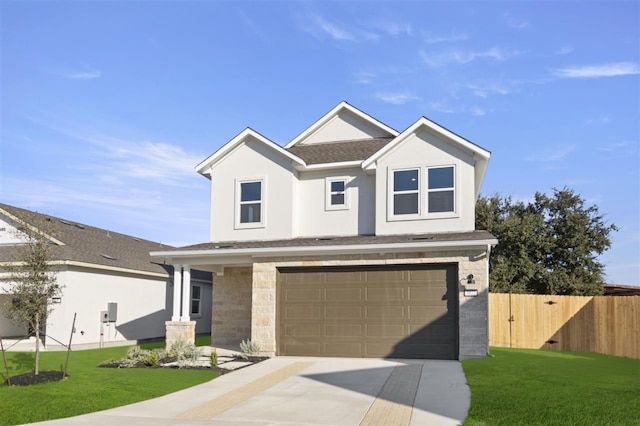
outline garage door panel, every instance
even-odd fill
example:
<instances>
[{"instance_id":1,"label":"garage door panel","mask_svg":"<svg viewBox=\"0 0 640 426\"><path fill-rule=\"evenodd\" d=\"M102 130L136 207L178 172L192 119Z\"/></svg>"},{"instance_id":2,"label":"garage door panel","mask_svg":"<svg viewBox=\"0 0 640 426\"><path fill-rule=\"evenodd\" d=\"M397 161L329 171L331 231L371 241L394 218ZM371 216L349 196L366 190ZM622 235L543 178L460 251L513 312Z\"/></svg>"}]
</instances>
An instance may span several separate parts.
<instances>
[{"instance_id":1,"label":"garage door panel","mask_svg":"<svg viewBox=\"0 0 640 426\"><path fill-rule=\"evenodd\" d=\"M366 299L372 301L402 301L406 299L406 289L402 287L391 287L387 285L386 286L374 287L374 286L366 288Z\"/></svg>"},{"instance_id":2,"label":"garage door panel","mask_svg":"<svg viewBox=\"0 0 640 426\"><path fill-rule=\"evenodd\" d=\"M377 267L335 267L282 270L278 272L277 291L277 353L281 355L310 356L379 357L457 359L458 331L457 274L455 265L386 265Z\"/></svg>"},{"instance_id":3,"label":"garage door panel","mask_svg":"<svg viewBox=\"0 0 640 426\"><path fill-rule=\"evenodd\" d=\"M322 318L322 310L320 306L310 306L287 306L284 310L284 320L318 320Z\"/></svg>"},{"instance_id":4,"label":"garage door panel","mask_svg":"<svg viewBox=\"0 0 640 426\"><path fill-rule=\"evenodd\" d=\"M407 281L417 281L429 283L446 283L446 271L442 270L413 270L408 272L409 276ZM446 284L441 286L446 288Z\"/></svg>"},{"instance_id":5,"label":"garage door panel","mask_svg":"<svg viewBox=\"0 0 640 426\"><path fill-rule=\"evenodd\" d=\"M365 281L366 276L364 272L343 272L335 271L330 273L327 273L325 279L328 284L333 284L337 283L341 284L352 283L360 283Z\"/></svg>"},{"instance_id":6,"label":"garage door panel","mask_svg":"<svg viewBox=\"0 0 640 426\"><path fill-rule=\"evenodd\" d=\"M375 271L368 271L366 274L366 282L371 284L372 283L394 283L401 282L406 280L406 275L405 271L399 270L381 271L377 270Z\"/></svg>"},{"instance_id":7,"label":"garage door panel","mask_svg":"<svg viewBox=\"0 0 640 426\"><path fill-rule=\"evenodd\" d=\"M366 319L373 320L379 320L387 318L397 318L404 319L406 314L406 310L404 306L366 306Z\"/></svg>"},{"instance_id":8,"label":"garage door panel","mask_svg":"<svg viewBox=\"0 0 640 426\"><path fill-rule=\"evenodd\" d=\"M430 322L434 321L448 314L447 309L442 309L439 305L418 306L412 305L408 307L409 314L408 318L413 321L417 321Z\"/></svg>"},{"instance_id":9,"label":"garage door panel","mask_svg":"<svg viewBox=\"0 0 640 426\"><path fill-rule=\"evenodd\" d=\"M415 301L430 300L439 301L443 300L443 297L446 297L446 289L439 286L431 286L423 285L419 286L415 285L409 285L408 288L408 296L410 300Z\"/></svg>"},{"instance_id":10,"label":"garage door panel","mask_svg":"<svg viewBox=\"0 0 640 426\"><path fill-rule=\"evenodd\" d=\"M292 302L320 302L322 299L322 290L319 288L289 288L285 293L285 300Z\"/></svg>"},{"instance_id":11,"label":"garage door panel","mask_svg":"<svg viewBox=\"0 0 640 426\"><path fill-rule=\"evenodd\" d=\"M407 337L407 331L408 327L403 324L366 324L366 337L385 338L389 338L398 339Z\"/></svg>"},{"instance_id":12,"label":"garage door panel","mask_svg":"<svg viewBox=\"0 0 640 426\"><path fill-rule=\"evenodd\" d=\"M350 304L342 304L344 305L330 306L326 306L324 311L326 319L339 319L343 320L354 319L362 319L364 310L362 306L358 305Z\"/></svg>"},{"instance_id":13,"label":"garage door panel","mask_svg":"<svg viewBox=\"0 0 640 426\"><path fill-rule=\"evenodd\" d=\"M339 302L346 301L354 302L355 301L359 302L363 300L364 289L359 287L346 288L336 287L330 287L325 289L325 301L329 302L331 301L335 301Z\"/></svg>"},{"instance_id":14,"label":"garage door panel","mask_svg":"<svg viewBox=\"0 0 640 426\"><path fill-rule=\"evenodd\" d=\"M324 346L325 356L336 357L361 357L363 350L363 344L358 342L336 342L334 343L326 343Z\"/></svg>"},{"instance_id":15,"label":"garage door panel","mask_svg":"<svg viewBox=\"0 0 640 426\"><path fill-rule=\"evenodd\" d=\"M299 341L293 342L285 340L282 344L282 351L290 356L323 356L323 348L320 342L309 342Z\"/></svg>"},{"instance_id":16,"label":"garage door panel","mask_svg":"<svg viewBox=\"0 0 640 426\"><path fill-rule=\"evenodd\" d=\"M362 324L350 324L333 324L325 326L325 336L329 338L332 337L336 338L341 337L358 338L363 337L363 333L364 327Z\"/></svg>"}]
</instances>

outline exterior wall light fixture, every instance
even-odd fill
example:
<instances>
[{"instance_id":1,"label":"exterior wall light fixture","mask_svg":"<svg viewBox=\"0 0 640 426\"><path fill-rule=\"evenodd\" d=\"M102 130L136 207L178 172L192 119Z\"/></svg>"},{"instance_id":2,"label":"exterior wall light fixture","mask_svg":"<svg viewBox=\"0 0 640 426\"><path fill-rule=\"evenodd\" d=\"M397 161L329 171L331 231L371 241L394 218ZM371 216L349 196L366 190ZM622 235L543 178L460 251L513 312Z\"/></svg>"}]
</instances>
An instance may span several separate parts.
<instances>
[{"instance_id":1,"label":"exterior wall light fixture","mask_svg":"<svg viewBox=\"0 0 640 426\"><path fill-rule=\"evenodd\" d=\"M475 284L474 274L473 276L473 274L469 274L467 277L467 284Z\"/></svg>"}]
</instances>

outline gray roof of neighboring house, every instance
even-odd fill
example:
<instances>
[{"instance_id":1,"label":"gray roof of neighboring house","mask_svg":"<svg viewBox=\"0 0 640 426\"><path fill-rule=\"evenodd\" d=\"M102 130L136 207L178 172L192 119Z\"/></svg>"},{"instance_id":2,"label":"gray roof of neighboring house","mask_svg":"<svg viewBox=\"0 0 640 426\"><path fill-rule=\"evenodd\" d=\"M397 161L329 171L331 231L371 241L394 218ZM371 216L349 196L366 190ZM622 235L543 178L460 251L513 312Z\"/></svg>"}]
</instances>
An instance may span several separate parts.
<instances>
[{"instance_id":1,"label":"gray roof of neighboring house","mask_svg":"<svg viewBox=\"0 0 640 426\"><path fill-rule=\"evenodd\" d=\"M482 241L483 240L494 240L495 238L492 234L486 231L470 231L468 232L454 232L419 234L387 235L378 236L370 235L365 235L341 237L322 237L300 238L281 240L213 242L199 244L177 248L172 251L210 250L221 249L225 250L255 248L288 247L309 247L381 244L432 242Z\"/></svg>"},{"instance_id":2,"label":"gray roof of neighboring house","mask_svg":"<svg viewBox=\"0 0 640 426\"><path fill-rule=\"evenodd\" d=\"M82 224L0 203L0 208L34 227L39 228L48 220L55 233L54 238L65 244L61 246L53 244L52 249L55 260L61 261L65 260L160 274L169 274L172 270L171 266L159 264L156 259L152 259L149 254L152 251L173 249L173 247L123 234ZM15 261L16 252L15 245L0 245L0 262ZM4 216L4 212L0 211L0 215Z\"/></svg>"},{"instance_id":3,"label":"gray roof of neighboring house","mask_svg":"<svg viewBox=\"0 0 640 426\"><path fill-rule=\"evenodd\" d=\"M285 150L303 159L308 165L352 161L362 161L370 157L394 139L392 136L385 138L372 138L368 139L312 144L306 145L304 144L291 146Z\"/></svg>"}]
</instances>

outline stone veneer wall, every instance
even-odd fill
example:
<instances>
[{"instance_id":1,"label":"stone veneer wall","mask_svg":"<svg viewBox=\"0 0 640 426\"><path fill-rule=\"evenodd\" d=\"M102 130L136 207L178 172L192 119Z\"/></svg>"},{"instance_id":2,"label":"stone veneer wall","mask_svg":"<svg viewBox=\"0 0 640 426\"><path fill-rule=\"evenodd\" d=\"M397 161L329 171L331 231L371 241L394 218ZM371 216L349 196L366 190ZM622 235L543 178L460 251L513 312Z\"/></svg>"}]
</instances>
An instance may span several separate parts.
<instances>
[{"instance_id":1,"label":"stone veneer wall","mask_svg":"<svg viewBox=\"0 0 640 426\"><path fill-rule=\"evenodd\" d=\"M432 264L443 263L458 263L459 299L459 359L485 356L488 348L488 286L486 250L477 250L435 251L416 253L399 253L334 256L316 256L312 259L296 258L267 258L258 260L253 264L251 307L250 319L251 340L261 347L263 355L274 356L276 351L276 283L277 267L284 267L399 264L426 263ZM464 289L478 290L478 297L464 297ZM218 299L218 287L216 286L215 292L214 313L218 303L226 303ZM470 274L474 274L475 284L467 284L466 276Z\"/></svg>"},{"instance_id":2,"label":"stone veneer wall","mask_svg":"<svg viewBox=\"0 0 640 426\"><path fill-rule=\"evenodd\" d=\"M251 334L252 276L251 267L230 267L224 269L224 274L215 276L214 281L211 338L212 346L238 346L242 340L251 339Z\"/></svg>"}]
</instances>

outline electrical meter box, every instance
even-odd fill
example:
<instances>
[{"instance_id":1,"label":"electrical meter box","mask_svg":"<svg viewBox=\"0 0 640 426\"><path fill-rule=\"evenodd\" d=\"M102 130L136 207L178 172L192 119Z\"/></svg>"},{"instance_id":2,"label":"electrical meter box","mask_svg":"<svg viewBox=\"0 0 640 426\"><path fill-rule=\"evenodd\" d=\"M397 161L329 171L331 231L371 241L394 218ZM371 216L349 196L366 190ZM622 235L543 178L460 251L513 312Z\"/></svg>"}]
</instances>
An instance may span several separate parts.
<instances>
[{"instance_id":1,"label":"electrical meter box","mask_svg":"<svg viewBox=\"0 0 640 426\"><path fill-rule=\"evenodd\" d=\"M116 322L117 320L117 303L111 302L109 303L108 304L107 310L108 316L108 322Z\"/></svg>"}]
</instances>

